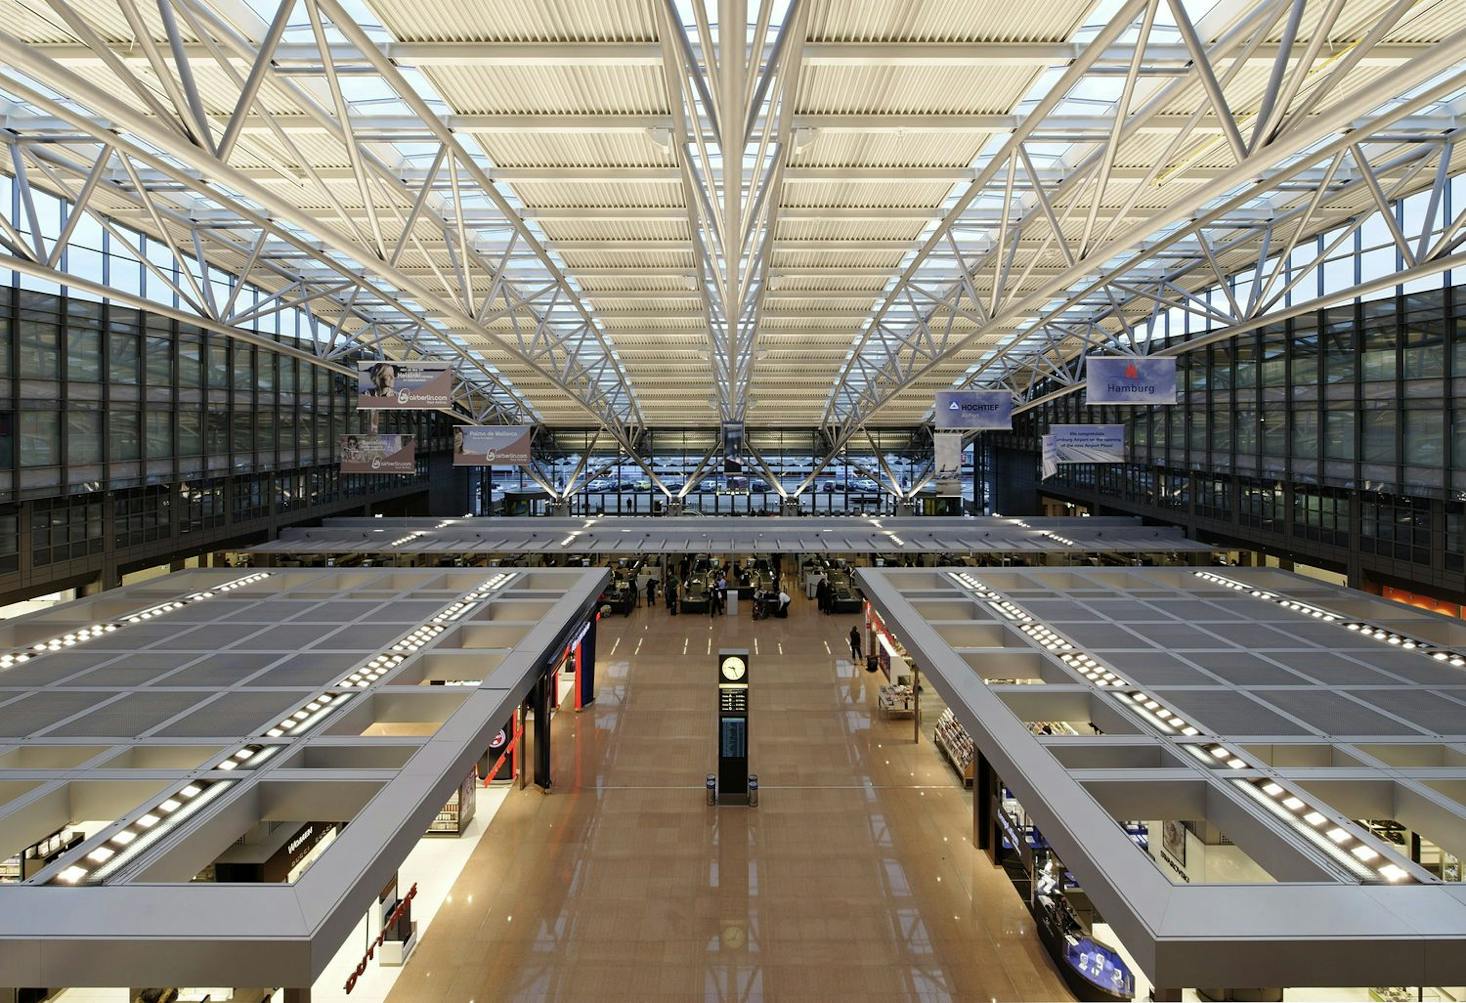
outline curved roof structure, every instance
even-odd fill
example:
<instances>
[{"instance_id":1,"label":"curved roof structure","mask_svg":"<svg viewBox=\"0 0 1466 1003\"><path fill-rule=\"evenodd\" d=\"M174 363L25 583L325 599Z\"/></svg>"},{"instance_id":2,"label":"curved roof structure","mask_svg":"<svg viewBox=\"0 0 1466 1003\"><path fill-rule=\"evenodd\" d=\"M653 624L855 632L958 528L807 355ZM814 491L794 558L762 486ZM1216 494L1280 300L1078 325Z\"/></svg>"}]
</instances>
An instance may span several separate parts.
<instances>
[{"instance_id":1,"label":"curved roof structure","mask_svg":"<svg viewBox=\"0 0 1466 1003\"><path fill-rule=\"evenodd\" d=\"M1039 5L933 0L536 0L501 6L449 0L119 0L0 0L0 109L17 214L0 231L4 264L30 275L55 274L81 229L56 234L26 213L31 188L65 196L103 226L147 234L149 268L181 309L227 327L289 309L304 316L314 352L444 357L457 363L465 413L473 419L604 425L626 446L649 424L823 425L840 445L867 423L920 422L935 390L968 384L1011 387L1021 398L1037 381L1073 382L1085 351L1145 352L1166 315L1214 328L1253 323L1312 297L1303 274L1327 256L1311 238L1344 225L1392 245L1410 276L1451 266L1463 218L1447 197L1466 62L1466 12L1448 0L1066 0ZM1429 191L1426 214L1398 211L1399 199Z\"/></svg>"}]
</instances>

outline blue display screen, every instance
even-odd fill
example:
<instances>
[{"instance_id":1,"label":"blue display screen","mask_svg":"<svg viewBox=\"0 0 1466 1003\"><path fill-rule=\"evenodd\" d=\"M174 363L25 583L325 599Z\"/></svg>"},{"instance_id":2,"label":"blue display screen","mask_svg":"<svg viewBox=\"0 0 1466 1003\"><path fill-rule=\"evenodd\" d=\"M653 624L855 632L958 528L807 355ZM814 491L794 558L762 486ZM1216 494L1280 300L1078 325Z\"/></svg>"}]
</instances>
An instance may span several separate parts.
<instances>
[{"instance_id":1,"label":"blue display screen","mask_svg":"<svg viewBox=\"0 0 1466 1003\"><path fill-rule=\"evenodd\" d=\"M1081 937L1075 942L1067 945L1066 957L1070 965L1088 980L1108 992L1118 995L1133 996L1133 977L1118 953L1111 949L1098 944L1088 937Z\"/></svg>"}]
</instances>

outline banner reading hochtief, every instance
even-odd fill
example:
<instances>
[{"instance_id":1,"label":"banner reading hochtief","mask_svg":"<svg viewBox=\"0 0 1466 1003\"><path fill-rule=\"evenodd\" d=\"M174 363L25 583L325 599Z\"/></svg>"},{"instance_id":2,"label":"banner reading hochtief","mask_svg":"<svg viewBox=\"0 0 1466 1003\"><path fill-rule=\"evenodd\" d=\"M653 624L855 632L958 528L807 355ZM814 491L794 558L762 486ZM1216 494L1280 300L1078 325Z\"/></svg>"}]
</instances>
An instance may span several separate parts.
<instances>
[{"instance_id":1,"label":"banner reading hochtief","mask_svg":"<svg viewBox=\"0 0 1466 1003\"><path fill-rule=\"evenodd\" d=\"M451 406L454 377L450 366L444 362L398 361L363 361L358 363L358 409L443 409Z\"/></svg>"},{"instance_id":2,"label":"banner reading hochtief","mask_svg":"<svg viewBox=\"0 0 1466 1003\"><path fill-rule=\"evenodd\" d=\"M531 457L531 441L532 425L492 425L488 426L460 426L454 429L454 466L490 466L529 465Z\"/></svg>"},{"instance_id":3,"label":"banner reading hochtief","mask_svg":"<svg viewBox=\"0 0 1466 1003\"><path fill-rule=\"evenodd\" d=\"M1087 371L1086 400L1087 405L1140 405L1176 403L1176 357L1090 356L1085 363Z\"/></svg>"},{"instance_id":4,"label":"banner reading hochtief","mask_svg":"<svg viewBox=\"0 0 1466 1003\"><path fill-rule=\"evenodd\" d=\"M936 393L934 405L934 425L936 429L991 430L1010 430L1012 426L1013 395L1007 390L971 390L967 391L940 391Z\"/></svg>"},{"instance_id":5,"label":"banner reading hochtief","mask_svg":"<svg viewBox=\"0 0 1466 1003\"><path fill-rule=\"evenodd\" d=\"M416 442L412 436L396 434L358 434L341 436L339 440L341 455L340 472L348 473L416 474L415 448Z\"/></svg>"}]
</instances>

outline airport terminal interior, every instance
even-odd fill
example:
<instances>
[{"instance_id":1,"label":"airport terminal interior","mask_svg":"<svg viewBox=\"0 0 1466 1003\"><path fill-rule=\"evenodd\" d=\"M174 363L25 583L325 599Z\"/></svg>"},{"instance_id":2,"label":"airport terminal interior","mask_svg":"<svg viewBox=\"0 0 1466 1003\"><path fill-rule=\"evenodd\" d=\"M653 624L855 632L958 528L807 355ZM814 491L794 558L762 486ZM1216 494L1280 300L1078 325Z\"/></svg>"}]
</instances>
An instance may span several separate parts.
<instances>
[{"instance_id":1,"label":"airport terminal interior","mask_svg":"<svg viewBox=\"0 0 1466 1003\"><path fill-rule=\"evenodd\" d=\"M497 1003L501 1001L1218 1001L1222 1003L1466 1003L1466 402L1466 62L1466 2L1448 0L0 0L0 1003Z\"/></svg>"}]
</instances>

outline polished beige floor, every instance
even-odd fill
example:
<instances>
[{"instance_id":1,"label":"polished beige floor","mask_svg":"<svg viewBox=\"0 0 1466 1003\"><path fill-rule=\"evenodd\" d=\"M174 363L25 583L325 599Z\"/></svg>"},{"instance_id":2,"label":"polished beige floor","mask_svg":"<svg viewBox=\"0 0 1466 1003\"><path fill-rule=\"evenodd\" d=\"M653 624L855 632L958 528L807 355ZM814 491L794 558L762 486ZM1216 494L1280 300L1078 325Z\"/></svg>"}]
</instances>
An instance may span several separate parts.
<instances>
[{"instance_id":1,"label":"polished beige floor","mask_svg":"<svg viewBox=\"0 0 1466 1003\"><path fill-rule=\"evenodd\" d=\"M504 805L390 996L391 1003L485 1003L496 1000L1056 1000L1069 998L1010 883L971 844L971 799L928 741L913 745L911 721L880 721L873 710L877 677L836 664L855 616L823 616L799 598L788 621L669 616L662 607L602 623L598 701L592 710L559 714L553 726L554 790L515 792ZM715 767L715 672L708 645L758 648L751 660L750 760L763 788L758 809L706 807L702 778Z\"/></svg>"}]
</instances>

